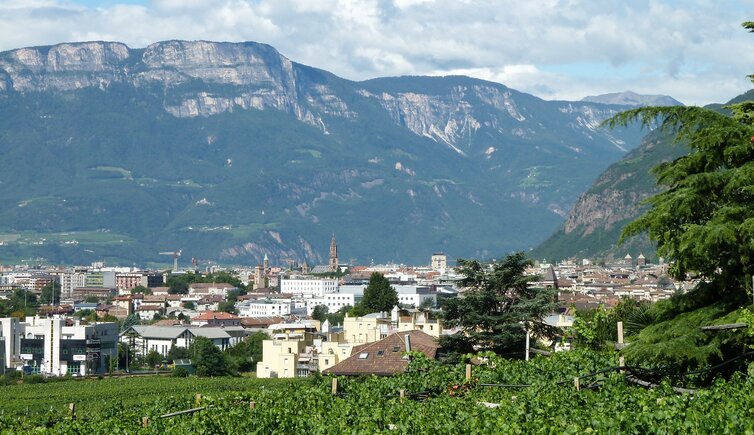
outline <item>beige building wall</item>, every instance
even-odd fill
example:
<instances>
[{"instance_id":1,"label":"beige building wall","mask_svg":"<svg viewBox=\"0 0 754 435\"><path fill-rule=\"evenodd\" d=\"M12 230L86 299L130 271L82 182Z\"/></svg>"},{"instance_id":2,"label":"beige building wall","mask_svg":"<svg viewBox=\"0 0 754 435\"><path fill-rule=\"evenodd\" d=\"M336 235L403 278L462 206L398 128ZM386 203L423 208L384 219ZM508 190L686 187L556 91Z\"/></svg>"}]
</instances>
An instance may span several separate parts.
<instances>
[{"instance_id":1,"label":"beige building wall","mask_svg":"<svg viewBox=\"0 0 754 435\"><path fill-rule=\"evenodd\" d=\"M389 333L390 325L390 319L386 319L373 317L351 317L346 314L343 325L345 339L348 343L359 344L374 342L386 337Z\"/></svg>"},{"instance_id":2,"label":"beige building wall","mask_svg":"<svg viewBox=\"0 0 754 435\"><path fill-rule=\"evenodd\" d=\"M439 338L442 332L442 325L440 321L436 320L428 322L418 322L411 320L407 321L400 321L398 325L398 332L406 332L414 330L419 330L424 332L432 337Z\"/></svg>"},{"instance_id":3,"label":"beige building wall","mask_svg":"<svg viewBox=\"0 0 754 435\"><path fill-rule=\"evenodd\" d=\"M303 352L305 348L305 340L287 339L282 340L265 340L263 343L263 360L257 363L257 378L291 378L296 377L296 367L298 363L299 353Z\"/></svg>"},{"instance_id":4,"label":"beige building wall","mask_svg":"<svg viewBox=\"0 0 754 435\"><path fill-rule=\"evenodd\" d=\"M318 357L318 367L320 372L325 370L337 364L350 356L355 345L354 343L322 342L322 352Z\"/></svg>"}]
</instances>

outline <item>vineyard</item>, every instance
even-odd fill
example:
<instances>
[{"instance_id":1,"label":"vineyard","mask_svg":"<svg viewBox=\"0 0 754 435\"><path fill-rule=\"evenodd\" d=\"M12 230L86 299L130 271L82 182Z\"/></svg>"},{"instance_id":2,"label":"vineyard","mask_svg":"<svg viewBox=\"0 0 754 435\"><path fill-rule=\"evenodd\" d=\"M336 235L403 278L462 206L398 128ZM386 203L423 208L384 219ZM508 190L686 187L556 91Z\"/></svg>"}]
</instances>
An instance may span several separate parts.
<instances>
[{"instance_id":1,"label":"vineyard","mask_svg":"<svg viewBox=\"0 0 754 435\"><path fill-rule=\"evenodd\" d=\"M0 432L5 433L197 433L379 433L580 433L592 431L603 433L754 433L754 379L741 373L726 381L720 380L691 394L678 394L667 382L649 390L626 382L626 375L617 370L600 371L618 364L614 354L571 352L528 362L507 360L490 356L479 360L468 379L466 365L442 366L417 357L407 374L389 378L339 378L334 392L332 378L316 377L288 380L241 378L135 378L74 381L0 387ZM581 378L579 390L574 386L574 378L585 374L593 374Z\"/></svg>"}]
</instances>

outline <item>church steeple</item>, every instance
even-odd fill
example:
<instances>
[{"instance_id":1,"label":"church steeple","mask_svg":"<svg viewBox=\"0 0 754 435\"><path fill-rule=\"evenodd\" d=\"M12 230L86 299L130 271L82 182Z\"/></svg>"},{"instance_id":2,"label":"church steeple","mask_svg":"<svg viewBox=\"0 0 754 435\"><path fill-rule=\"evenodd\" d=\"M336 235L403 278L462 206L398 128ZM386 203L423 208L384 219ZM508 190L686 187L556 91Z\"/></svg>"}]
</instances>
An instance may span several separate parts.
<instances>
[{"instance_id":1,"label":"church steeple","mask_svg":"<svg viewBox=\"0 0 754 435\"><path fill-rule=\"evenodd\" d=\"M335 272L338 270L338 254L337 243L336 238L334 233L333 233L330 246L329 263L328 263L330 271Z\"/></svg>"}]
</instances>

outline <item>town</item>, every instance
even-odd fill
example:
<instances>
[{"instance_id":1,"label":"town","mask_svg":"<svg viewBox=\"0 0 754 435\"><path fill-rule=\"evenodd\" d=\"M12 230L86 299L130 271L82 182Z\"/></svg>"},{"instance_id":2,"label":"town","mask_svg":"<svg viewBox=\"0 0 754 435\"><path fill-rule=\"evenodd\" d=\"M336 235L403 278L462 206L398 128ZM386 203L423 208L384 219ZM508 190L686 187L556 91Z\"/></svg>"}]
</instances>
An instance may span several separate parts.
<instances>
[{"instance_id":1,"label":"town","mask_svg":"<svg viewBox=\"0 0 754 435\"><path fill-rule=\"evenodd\" d=\"M437 349L436 338L456 331L444 328L438 301L463 295L456 271L445 253L432 254L427 265L415 266L392 264L361 266L340 263L337 242L333 234L328 264L311 267L290 262L284 267L271 265L266 258L259 266L224 270L214 267L204 271L179 268L179 253L175 253L172 271L147 271L93 264L88 267L49 267L5 266L0 269L0 306L7 317L0 318L0 359L3 371L16 370L48 376L80 376L117 371L129 371L135 366L191 366L187 350L198 337L204 337L222 351L235 347L253 334L264 333L261 360L250 362L258 377L300 377L316 372L340 374L389 374L405 370L404 352L411 350L412 343L433 356ZM623 297L641 301L657 301L694 287L695 282L676 282L667 276L667 263L649 264L641 253L635 260L628 254L621 260L596 264L588 260L555 263L535 262L526 274L539 277L534 285L557 290L558 310L544 321L559 328L572 326L575 311L615 306ZM349 310L361 301L371 276L374 272L386 277L400 302L390 310L349 316ZM570 343L551 344L555 350L569 349Z\"/></svg>"}]
</instances>

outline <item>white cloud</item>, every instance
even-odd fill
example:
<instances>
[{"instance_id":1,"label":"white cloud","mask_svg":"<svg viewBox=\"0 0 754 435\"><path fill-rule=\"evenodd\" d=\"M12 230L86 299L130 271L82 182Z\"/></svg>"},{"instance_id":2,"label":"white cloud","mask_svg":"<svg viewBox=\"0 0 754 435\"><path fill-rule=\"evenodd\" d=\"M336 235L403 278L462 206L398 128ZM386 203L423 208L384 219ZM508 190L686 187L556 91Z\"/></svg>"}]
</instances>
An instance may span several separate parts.
<instances>
[{"instance_id":1,"label":"white cloud","mask_svg":"<svg viewBox=\"0 0 754 435\"><path fill-rule=\"evenodd\" d=\"M743 15L753 7L752 0L636 0L629 2L618 0L488 0L150 0L143 5L110 3L94 8L82 6L70 0L0 0L0 50L78 40L118 40L137 48L164 39L251 40L271 44L292 60L326 69L344 77L357 80L386 75L463 73L498 82L546 98L580 98L586 95L630 89L639 92L671 95L685 102L698 104L723 101L751 87L744 77L754 66L754 39L740 28L740 22L752 17Z\"/></svg>"}]
</instances>

